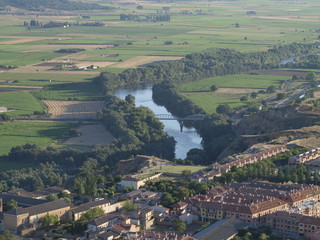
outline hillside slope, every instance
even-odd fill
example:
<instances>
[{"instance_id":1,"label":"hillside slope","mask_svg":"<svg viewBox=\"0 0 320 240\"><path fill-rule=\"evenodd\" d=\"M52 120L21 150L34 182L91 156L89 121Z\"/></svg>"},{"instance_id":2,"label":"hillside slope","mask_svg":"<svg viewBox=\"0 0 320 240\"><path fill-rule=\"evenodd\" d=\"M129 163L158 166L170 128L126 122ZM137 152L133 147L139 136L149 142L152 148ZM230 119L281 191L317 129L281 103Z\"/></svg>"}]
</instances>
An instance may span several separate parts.
<instances>
[{"instance_id":1,"label":"hillside slope","mask_svg":"<svg viewBox=\"0 0 320 240\"><path fill-rule=\"evenodd\" d=\"M105 7L97 4L89 3L76 2L65 0L49 0L51 1L45 0L0 0L0 8L11 7L35 11L44 11L44 9L66 10L83 10L104 9L108 9L108 7Z\"/></svg>"},{"instance_id":2,"label":"hillside slope","mask_svg":"<svg viewBox=\"0 0 320 240\"><path fill-rule=\"evenodd\" d=\"M244 117L238 125L234 127L235 138L226 149L222 152L218 158L219 161L230 155L242 152L254 145L261 143L293 144L305 147L313 147L314 144L319 144L320 137L319 126L315 126L320 118L320 113L319 109L312 109L312 107L295 104L297 105L290 105L285 107L257 113L251 116Z\"/></svg>"}]
</instances>

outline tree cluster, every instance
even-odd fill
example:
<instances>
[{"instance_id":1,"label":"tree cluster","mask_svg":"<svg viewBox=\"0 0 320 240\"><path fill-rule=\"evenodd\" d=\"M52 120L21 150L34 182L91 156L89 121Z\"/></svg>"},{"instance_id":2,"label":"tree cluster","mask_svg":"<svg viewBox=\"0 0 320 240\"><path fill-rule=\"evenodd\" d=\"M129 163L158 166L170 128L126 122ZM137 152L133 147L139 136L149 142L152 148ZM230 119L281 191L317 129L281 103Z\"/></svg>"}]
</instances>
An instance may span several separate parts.
<instances>
[{"instance_id":1,"label":"tree cluster","mask_svg":"<svg viewBox=\"0 0 320 240\"><path fill-rule=\"evenodd\" d=\"M28 10L33 11L43 11L48 8L50 9L61 10L71 11L78 10L85 10L106 9L113 9L110 7L104 6L97 4L91 3L87 3L65 0L49 0L51 1L43 0L0 0L0 8L3 8L9 6Z\"/></svg>"},{"instance_id":2,"label":"tree cluster","mask_svg":"<svg viewBox=\"0 0 320 240\"><path fill-rule=\"evenodd\" d=\"M161 199L161 204L167 207L169 207L173 204L190 196L196 194L205 194L206 192L213 184L209 183L201 183L186 181L180 181L174 182L167 180L159 180L161 181L153 182L147 182L145 186L144 187L152 191L158 192L162 192L163 193Z\"/></svg>"},{"instance_id":3,"label":"tree cluster","mask_svg":"<svg viewBox=\"0 0 320 240\"><path fill-rule=\"evenodd\" d=\"M101 113L102 121L106 127L113 135L116 139L111 146L108 146L131 155L140 154L152 155L171 160L174 159L175 142L173 138L168 136L163 130L163 125L159 120L155 118L152 111L145 107L135 107L133 101L135 100L127 96L127 101L121 100L111 94L106 94L105 99L106 103L106 107Z\"/></svg>"}]
</instances>

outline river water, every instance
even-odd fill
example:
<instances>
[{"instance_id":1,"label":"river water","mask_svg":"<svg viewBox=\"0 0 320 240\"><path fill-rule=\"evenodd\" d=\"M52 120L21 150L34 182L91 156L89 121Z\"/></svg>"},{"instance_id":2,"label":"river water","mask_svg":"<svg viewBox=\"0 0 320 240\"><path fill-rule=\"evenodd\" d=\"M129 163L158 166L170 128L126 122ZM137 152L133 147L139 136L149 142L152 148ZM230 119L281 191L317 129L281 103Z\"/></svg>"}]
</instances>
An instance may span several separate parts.
<instances>
[{"instance_id":1,"label":"river water","mask_svg":"<svg viewBox=\"0 0 320 240\"><path fill-rule=\"evenodd\" d=\"M180 131L180 127L179 123L175 120L160 120L165 126L164 130L171 136L175 138L176 144L176 151L175 149L176 158L180 158L185 159L187 153L190 149L194 148L198 148L202 149L201 142L201 138L194 128L190 128L184 127L182 132ZM152 97L152 84L146 84L140 85L127 87L115 90L115 95L124 100L126 96L130 94L135 97L135 106L143 106L147 107L152 110L156 114L170 114L164 106L160 106L154 103Z\"/></svg>"}]
</instances>

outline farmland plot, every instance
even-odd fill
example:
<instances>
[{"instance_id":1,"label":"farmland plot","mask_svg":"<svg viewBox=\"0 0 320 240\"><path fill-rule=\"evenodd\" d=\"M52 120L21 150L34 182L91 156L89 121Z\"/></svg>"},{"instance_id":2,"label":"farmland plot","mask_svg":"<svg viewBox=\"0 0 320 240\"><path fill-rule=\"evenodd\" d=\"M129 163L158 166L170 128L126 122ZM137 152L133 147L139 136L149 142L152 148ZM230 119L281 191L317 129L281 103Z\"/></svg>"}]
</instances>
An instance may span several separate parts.
<instances>
[{"instance_id":1,"label":"farmland plot","mask_svg":"<svg viewBox=\"0 0 320 240\"><path fill-rule=\"evenodd\" d=\"M96 119L96 115L97 111L102 110L104 106L104 102L102 101L55 101L43 100L42 102L45 104L48 109L48 112L51 116L51 118L64 120L65 119L83 120Z\"/></svg>"}]
</instances>

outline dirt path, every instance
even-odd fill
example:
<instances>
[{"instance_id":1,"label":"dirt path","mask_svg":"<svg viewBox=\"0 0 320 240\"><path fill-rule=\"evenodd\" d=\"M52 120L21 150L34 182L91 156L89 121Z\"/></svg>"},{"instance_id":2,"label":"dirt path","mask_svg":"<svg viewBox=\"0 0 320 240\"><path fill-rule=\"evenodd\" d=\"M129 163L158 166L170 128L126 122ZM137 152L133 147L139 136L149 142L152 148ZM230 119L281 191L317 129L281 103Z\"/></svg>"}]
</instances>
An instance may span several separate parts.
<instances>
[{"instance_id":1,"label":"dirt path","mask_svg":"<svg viewBox=\"0 0 320 240\"><path fill-rule=\"evenodd\" d=\"M262 89L248 88L218 88L217 93L229 93L244 94L248 93L257 92L261 90Z\"/></svg>"},{"instance_id":2,"label":"dirt path","mask_svg":"<svg viewBox=\"0 0 320 240\"><path fill-rule=\"evenodd\" d=\"M184 57L176 56L138 56L129 59L123 62L112 65L112 67L119 68L135 68L141 65L154 62L161 61L168 61L179 60L183 58Z\"/></svg>"},{"instance_id":3,"label":"dirt path","mask_svg":"<svg viewBox=\"0 0 320 240\"><path fill-rule=\"evenodd\" d=\"M6 39L4 38L12 39L7 41L2 41L1 40L0 45L7 45L23 43L35 41L44 40L56 40L54 39L61 40L66 40L71 38L59 38L59 39L52 37L33 37L15 36L0 36L1 39ZM13 39L15 39L15 40L11 40Z\"/></svg>"}]
</instances>

